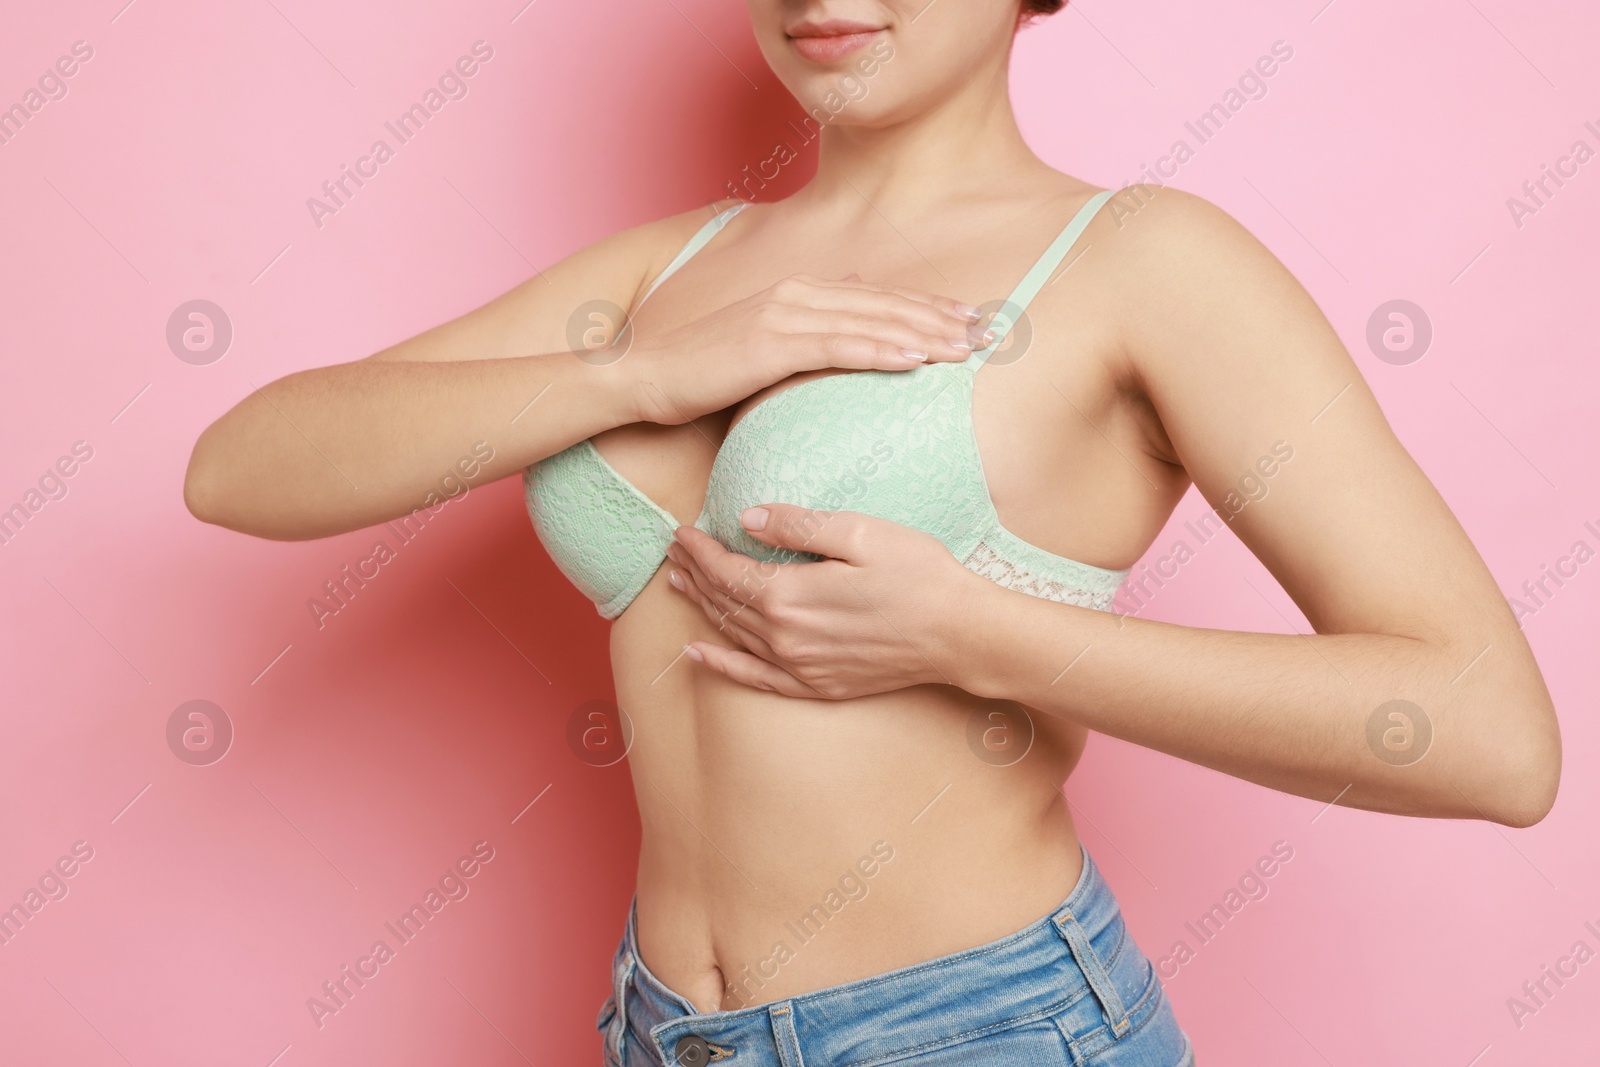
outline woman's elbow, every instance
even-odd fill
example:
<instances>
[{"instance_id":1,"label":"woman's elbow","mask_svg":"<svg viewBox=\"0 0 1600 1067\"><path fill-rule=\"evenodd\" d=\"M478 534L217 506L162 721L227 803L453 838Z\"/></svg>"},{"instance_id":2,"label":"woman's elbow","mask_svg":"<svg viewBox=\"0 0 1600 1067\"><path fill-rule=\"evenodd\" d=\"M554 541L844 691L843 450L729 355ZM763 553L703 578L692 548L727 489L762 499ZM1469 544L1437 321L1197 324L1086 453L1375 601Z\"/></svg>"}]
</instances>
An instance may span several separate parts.
<instances>
[{"instance_id":1,"label":"woman's elbow","mask_svg":"<svg viewBox=\"0 0 1600 1067\"><path fill-rule=\"evenodd\" d=\"M1505 734L1492 757L1494 765L1487 784L1489 805L1484 807L1483 814L1495 823L1516 828L1530 827L1542 821L1552 809L1558 793L1562 759L1559 730L1553 709L1546 705L1533 713L1518 717Z\"/></svg>"},{"instance_id":2,"label":"woman's elbow","mask_svg":"<svg viewBox=\"0 0 1600 1067\"><path fill-rule=\"evenodd\" d=\"M374 518L357 508L336 484L325 491L292 481L286 475L268 476L274 465L258 456L240 457L236 448L209 441L203 434L192 452L183 482L183 501L189 513L202 522L239 533L269 540L291 542L324 538L367 526L391 516L381 514Z\"/></svg>"},{"instance_id":3,"label":"woman's elbow","mask_svg":"<svg viewBox=\"0 0 1600 1067\"><path fill-rule=\"evenodd\" d=\"M183 501L191 515L205 523L222 525L223 499L217 479L203 453L202 444L197 444L191 455L185 474L183 486Z\"/></svg>"},{"instance_id":4,"label":"woman's elbow","mask_svg":"<svg viewBox=\"0 0 1600 1067\"><path fill-rule=\"evenodd\" d=\"M253 490L247 487L248 476L238 463L230 462L229 451L202 435L192 451L183 482L183 500L188 512L201 522L256 536L274 536L262 528L262 512Z\"/></svg>"}]
</instances>

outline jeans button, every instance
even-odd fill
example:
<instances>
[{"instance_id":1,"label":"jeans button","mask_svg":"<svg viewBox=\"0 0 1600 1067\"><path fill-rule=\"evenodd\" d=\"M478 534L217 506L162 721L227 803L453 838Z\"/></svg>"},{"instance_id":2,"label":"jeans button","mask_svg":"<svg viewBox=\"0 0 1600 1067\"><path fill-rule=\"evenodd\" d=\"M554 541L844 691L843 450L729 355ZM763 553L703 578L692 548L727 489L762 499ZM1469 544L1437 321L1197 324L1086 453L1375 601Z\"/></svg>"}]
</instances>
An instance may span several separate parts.
<instances>
[{"instance_id":1,"label":"jeans button","mask_svg":"<svg viewBox=\"0 0 1600 1067\"><path fill-rule=\"evenodd\" d=\"M688 1035L679 1039L675 1046L674 1052L675 1062L682 1067L705 1067L710 1058L710 1049L705 1039L695 1035Z\"/></svg>"}]
</instances>

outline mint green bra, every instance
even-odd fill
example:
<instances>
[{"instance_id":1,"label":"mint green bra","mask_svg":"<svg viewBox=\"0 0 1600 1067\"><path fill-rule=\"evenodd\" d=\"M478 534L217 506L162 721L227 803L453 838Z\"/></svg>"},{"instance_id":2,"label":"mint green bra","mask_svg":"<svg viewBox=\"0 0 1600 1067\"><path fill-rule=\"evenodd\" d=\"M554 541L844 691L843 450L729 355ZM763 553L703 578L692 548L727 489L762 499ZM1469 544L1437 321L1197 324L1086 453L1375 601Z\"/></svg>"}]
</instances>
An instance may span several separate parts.
<instances>
[{"instance_id":1,"label":"mint green bra","mask_svg":"<svg viewBox=\"0 0 1600 1067\"><path fill-rule=\"evenodd\" d=\"M1020 539L1002 525L991 500L973 430L972 393L975 376L1111 194L1107 189L1089 200L1025 275L990 324L996 335L990 345L962 362L929 364L899 372L857 371L811 379L770 396L733 425L714 459L703 509L694 524L733 551L771 561L817 560L819 556L770 547L752 538L738 523L744 507L771 502L870 514L937 536L966 567L1004 586L1043 598L1106 610L1128 571L1103 569L1058 556ZM560 569L609 619L620 615L660 568L679 522L616 471L587 439L525 469L525 501L538 535ZM712 218L685 246L646 292L645 300L747 205L740 203Z\"/></svg>"}]
</instances>

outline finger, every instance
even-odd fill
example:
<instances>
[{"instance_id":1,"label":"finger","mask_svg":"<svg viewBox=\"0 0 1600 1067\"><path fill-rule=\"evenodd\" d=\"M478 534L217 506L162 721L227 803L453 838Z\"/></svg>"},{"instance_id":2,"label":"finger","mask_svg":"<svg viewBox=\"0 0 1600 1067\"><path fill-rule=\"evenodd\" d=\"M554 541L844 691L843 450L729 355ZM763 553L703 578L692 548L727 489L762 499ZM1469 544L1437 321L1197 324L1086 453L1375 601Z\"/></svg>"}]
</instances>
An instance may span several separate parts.
<instances>
[{"instance_id":1,"label":"finger","mask_svg":"<svg viewBox=\"0 0 1600 1067\"><path fill-rule=\"evenodd\" d=\"M789 334L779 341L785 364L796 374L825 369L895 371L911 370L929 363L955 362L969 358L970 351L939 347L926 342L918 342L916 347L850 333Z\"/></svg>"},{"instance_id":2,"label":"finger","mask_svg":"<svg viewBox=\"0 0 1600 1067\"><path fill-rule=\"evenodd\" d=\"M768 628L767 621L757 608L720 592L702 572L681 545L674 543L668 550L669 558L682 569L668 572L669 583L701 606L711 620L721 626L727 621L738 619L742 629L761 645L758 649L747 640L743 643L764 655L768 654L765 634Z\"/></svg>"},{"instance_id":3,"label":"finger","mask_svg":"<svg viewBox=\"0 0 1600 1067\"><path fill-rule=\"evenodd\" d=\"M726 611L734 611L744 606L714 589L701 571L691 555L678 542L672 542L667 549L668 560L678 568L668 570L668 580L672 586L698 602L709 602Z\"/></svg>"},{"instance_id":4,"label":"finger","mask_svg":"<svg viewBox=\"0 0 1600 1067\"><path fill-rule=\"evenodd\" d=\"M801 277L784 280L793 284L775 286L772 295L780 307L826 313L851 314L906 324L938 338L965 338L981 319L981 310L949 299L909 290L858 281L828 281Z\"/></svg>"},{"instance_id":5,"label":"finger","mask_svg":"<svg viewBox=\"0 0 1600 1067\"><path fill-rule=\"evenodd\" d=\"M747 606L741 602L735 601L712 584L689 551L681 544L676 541L670 543L667 549L668 560L682 569L669 574L669 582L698 601L709 601L724 611L735 612Z\"/></svg>"},{"instance_id":6,"label":"finger","mask_svg":"<svg viewBox=\"0 0 1600 1067\"><path fill-rule=\"evenodd\" d=\"M747 651L768 662L781 667L782 663L772 650L769 644L759 636L742 625L735 616L719 613L717 609L704 604L702 609L707 618L718 628L718 632L730 638Z\"/></svg>"},{"instance_id":7,"label":"finger","mask_svg":"<svg viewBox=\"0 0 1600 1067\"><path fill-rule=\"evenodd\" d=\"M837 281L803 274L796 276L814 285L837 288L850 287L924 304L964 323L976 323L981 317L980 308L936 294L901 286L863 281L858 274L853 273Z\"/></svg>"},{"instance_id":8,"label":"finger","mask_svg":"<svg viewBox=\"0 0 1600 1067\"><path fill-rule=\"evenodd\" d=\"M686 576L687 568L681 570L672 568L668 572L668 581L674 588L697 605L709 611L716 607L703 591L691 578Z\"/></svg>"},{"instance_id":9,"label":"finger","mask_svg":"<svg viewBox=\"0 0 1600 1067\"><path fill-rule=\"evenodd\" d=\"M748 575L739 561L749 559L727 551L719 542L695 528L680 529L667 549L668 559L679 565L699 596L706 599L720 597L717 603L724 611L735 612L747 607L746 601L759 589L758 583L748 580Z\"/></svg>"},{"instance_id":10,"label":"finger","mask_svg":"<svg viewBox=\"0 0 1600 1067\"><path fill-rule=\"evenodd\" d=\"M717 591L703 575L685 568L689 578L690 588L710 607L722 615L740 620L740 624L747 627L760 626L762 620L759 612L754 608Z\"/></svg>"},{"instance_id":11,"label":"finger","mask_svg":"<svg viewBox=\"0 0 1600 1067\"><path fill-rule=\"evenodd\" d=\"M703 578L695 579L687 566L683 571L669 571L669 583L700 606L709 620L723 630L735 633L742 644L761 655L770 658L770 648L762 632L766 629L765 620L756 609L727 597L708 587Z\"/></svg>"},{"instance_id":12,"label":"finger","mask_svg":"<svg viewBox=\"0 0 1600 1067\"><path fill-rule=\"evenodd\" d=\"M706 642L692 642L688 653L692 659L698 653L700 657L699 662L741 684L798 698L821 699L817 693L782 669L747 652L743 652Z\"/></svg>"},{"instance_id":13,"label":"finger","mask_svg":"<svg viewBox=\"0 0 1600 1067\"><path fill-rule=\"evenodd\" d=\"M766 635L770 627L768 621L756 608L731 599L713 590L680 545L669 546L669 554L684 567L682 571L669 571L669 583L698 605L708 620L755 654L773 663L779 663L780 659L772 649Z\"/></svg>"},{"instance_id":14,"label":"finger","mask_svg":"<svg viewBox=\"0 0 1600 1067\"><path fill-rule=\"evenodd\" d=\"M711 600L692 587L673 584L698 605L706 618L717 628L718 632L730 638L747 649L771 661L776 662L769 645L739 623L735 615L725 612Z\"/></svg>"},{"instance_id":15,"label":"finger","mask_svg":"<svg viewBox=\"0 0 1600 1067\"><path fill-rule=\"evenodd\" d=\"M758 598L761 590L776 573L771 571L777 564L764 564L745 556L730 552L712 537L695 527L682 525L675 532L675 543L687 553L711 587L743 604L751 604ZM763 570L771 572L763 575Z\"/></svg>"},{"instance_id":16,"label":"finger","mask_svg":"<svg viewBox=\"0 0 1600 1067\"><path fill-rule=\"evenodd\" d=\"M788 308L782 323L783 330L791 334L857 337L891 346L903 352L923 353L932 362L965 360L975 348L974 333L983 333L974 326L953 323L947 317L931 311L907 312L907 304L886 304L865 302L852 306L809 306Z\"/></svg>"},{"instance_id":17,"label":"finger","mask_svg":"<svg viewBox=\"0 0 1600 1067\"><path fill-rule=\"evenodd\" d=\"M773 503L744 509L740 516L741 524L753 537L767 544L821 555L833 560L858 563L863 562L864 550L871 538L874 524L896 525L873 517L845 511L830 512L808 509L794 505Z\"/></svg>"}]
</instances>

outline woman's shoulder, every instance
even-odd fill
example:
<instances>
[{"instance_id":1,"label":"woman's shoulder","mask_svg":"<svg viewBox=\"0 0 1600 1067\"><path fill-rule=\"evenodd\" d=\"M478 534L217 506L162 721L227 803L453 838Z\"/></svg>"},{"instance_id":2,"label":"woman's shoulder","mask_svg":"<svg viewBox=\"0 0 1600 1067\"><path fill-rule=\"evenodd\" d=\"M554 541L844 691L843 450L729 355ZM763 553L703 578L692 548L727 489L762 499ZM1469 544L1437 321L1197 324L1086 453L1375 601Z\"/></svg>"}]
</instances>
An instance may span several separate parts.
<instances>
[{"instance_id":1,"label":"woman's shoulder","mask_svg":"<svg viewBox=\"0 0 1600 1067\"><path fill-rule=\"evenodd\" d=\"M1230 359L1256 366L1265 360L1286 374L1291 366L1313 367L1332 332L1309 290L1267 245L1225 209L1200 196L1168 186L1142 185L1119 189L1107 202L1093 234L1096 264L1086 275L1110 320L1122 324L1129 356L1152 376L1199 361L1211 366ZM1292 223L1285 219L1290 251L1308 256L1306 263L1318 280L1338 274ZM1284 343L1246 343L1247 336L1273 335ZM1303 339L1299 346L1287 343L1290 336Z\"/></svg>"},{"instance_id":2,"label":"woman's shoulder","mask_svg":"<svg viewBox=\"0 0 1600 1067\"><path fill-rule=\"evenodd\" d=\"M636 260L644 264L641 277L646 281L660 273L708 223L746 202L736 198L728 198L642 223L617 232L605 240L619 246L628 246Z\"/></svg>"},{"instance_id":3,"label":"woman's shoulder","mask_svg":"<svg viewBox=\"0 0 1600 1067\"><path fill-rule=\"evenodd\" d=\"M1224 209L1199 195L1170 186L1135 184L1115 189L1098 215L1102 235L1117 237L1112 246L1131 268L1144 269L1181 259L1237 253L1244 245L1257 243L1248 230Z\"/></svg>"},{"instance_id":4,"label":"woman's shoulder","mask_svg":"<svg viewBox=\"0 0 1600 1067\"><path fill-rule=\"evenodd\" d=\"M1253 291L1287 281L1287 272L1261 241L1227 211L1204 197L1170 186L1138 184L1105 191L1111 193L1085 231L1081 240L1092 247L1092 264L1086 255L1085 266L1105 284L1104 290L1120 292L1139 305L1188 297L1208 300L1219 291L1235 287Z\"/></svg>"},{"instance_id":5,"label":"woman's shoulder","mask_svg":"<svg viewBox=\"0 0 1600 1067\"><path fill-rule=\"evenodd\" d=\"M747 202L736 198L728 198L649 221L630 228L618 234L638 243L653 246L658 254L664 254L668 260L688 241L708 223Z\"/></svg>"},{"instance_id":6,"label":"woman's shoulder","mask_svg":"<svg viewBox=\"0 0 1600 1067\"><path fill-rule=\"evenodd\" d=\"M1020 180L1016 185L990 193L998 199L1032 202L1040 207L1039 220L1069 219L1103 194L1109 194L1086 230L1090 240L1114 234L1127 237L1115 243L1123 256L1151 256L1189 244L1223 243L1246 232L1227 212L1201 196L1174 187L1139 183L1109 189L1051 168Z\"/></svg>"}]
</instances>

